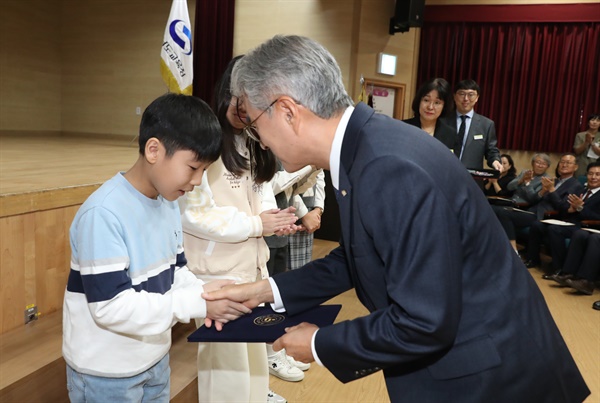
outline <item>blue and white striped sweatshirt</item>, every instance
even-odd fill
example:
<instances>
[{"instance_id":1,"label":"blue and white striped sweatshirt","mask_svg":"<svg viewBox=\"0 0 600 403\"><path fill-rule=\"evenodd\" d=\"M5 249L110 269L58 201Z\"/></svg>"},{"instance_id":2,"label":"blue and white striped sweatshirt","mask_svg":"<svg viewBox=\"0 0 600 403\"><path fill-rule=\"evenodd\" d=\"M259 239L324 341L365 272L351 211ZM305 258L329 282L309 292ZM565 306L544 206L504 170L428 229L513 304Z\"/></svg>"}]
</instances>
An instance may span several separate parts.
<instances>
[{"instance_id":1,"label":"blue and white striped sweatshirt","mask_svg":"<svg viewBox=\"0 0 600 403\"><path fill-rule=\"evenodd\" d=\"M171 327L176 321L189 322L191 318L206 317L206 303L201 297L203 282L197 279L187 268L182 246L183 240L179 208L177 202L169 202L161 197L150 199L139 192L119 173L104 184L87 199L76 215L70 229L70 240L72 252L70 273L63 306L63 355L67 363L77 371L92 375L117 378L133 376L150 368L168 353L171 343Z\"/></svg>"}]
</instances>

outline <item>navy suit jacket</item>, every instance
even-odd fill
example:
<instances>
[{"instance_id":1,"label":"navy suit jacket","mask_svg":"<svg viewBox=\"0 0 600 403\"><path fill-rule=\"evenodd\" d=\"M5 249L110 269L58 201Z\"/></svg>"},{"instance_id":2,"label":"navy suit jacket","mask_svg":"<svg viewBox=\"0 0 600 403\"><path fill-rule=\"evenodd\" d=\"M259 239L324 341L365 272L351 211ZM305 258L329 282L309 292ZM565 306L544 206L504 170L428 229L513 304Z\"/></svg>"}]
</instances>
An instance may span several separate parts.
<instances>
[{"instance_id":1,"label":"navy suit jacket","mask_svg":"<svg viewBox=\"0 0 600 403\"><path fill-rule=\"evenodd\" d=\"M494 121L484 116L474 113L469 129L470 132L466 133L466 140L461 158L463 165L469 169L483 169L483 159L485 158L489 167L492 167L493 161L501 161L500 153L497 147L497 140ZM455 114L444 120L457 134L458 131L456 118ZM455 147L460 146L457 143Z\"/></svg>"},{"instance_id":2,"label":"navy suit jacket","mask_svg":"<svg viewBox=\"0 0 600 403\"><path fill-rule=\"evenodd\" d=\"M315 348L321 361L341 382L349 382L383 369L391 402L480 402L503 401L552 402L581 402L589 393L534 281L510 245L482 192L453 154L442 144L414 127L380 114L360 102L352 114L343 140L338 201L342 228L342 243L326 257L312 262L300 269L274 276L285 307L290 314L303 311L354 287L359 299L370 311L370 315L320 328L316 335Z\"/></svg>"},{"instance_id":3,"label":"navy suit jacket","mask_svg":"<svg viewBox=\"0 0 600 403\"><path fill-rule=\"evenodd\" d=\"M545 211L553 210L557 211L560 217L566 214L568 209L569 209L570 205L568 201L568 195L573 194L579 195L583 192L584 187L578 179L574 177L571 177L564 182L560 187L553 192L545 194L539 203L534 206L533 209L536 213L538 219L543 219Z\"/></svg>"}]
</instances>

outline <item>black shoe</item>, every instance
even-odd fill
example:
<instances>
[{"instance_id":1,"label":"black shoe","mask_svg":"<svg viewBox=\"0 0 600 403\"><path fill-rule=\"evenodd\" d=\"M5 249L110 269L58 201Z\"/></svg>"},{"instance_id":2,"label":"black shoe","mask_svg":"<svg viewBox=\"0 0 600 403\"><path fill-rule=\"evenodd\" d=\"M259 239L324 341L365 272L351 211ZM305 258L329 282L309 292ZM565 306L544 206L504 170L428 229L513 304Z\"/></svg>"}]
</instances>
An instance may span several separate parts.
<instances>
[{"instance_id":1,"label":"black shoe","mask_svg":"<svg viewBox=\"0 0 600 403\"><path fill-rule=\"evenodd\" d=\"M600 301L595 301L592 306L592 308L596 310L600 310Z\"/></svg>"},{"instance_id":2,"label":"black shoe","mask_svg":"<svg viewBox=\"0 0 600 403\"><path fill-rule=\"evenodd\" d=\"M571 287L580 292L581 293L588 295L593 295L594 289L594 285L592 282L585 279L572 279L572 278L566 280L566 284Z\"/></svg>"},{"instance_id":3,"label":"black shoe","mask_svg":"<svg viewBox=\"0 0 600 403\"><path fill-rule=\"evenodd\" d=\"M527 259L523 261L525 262L524 263L527 268L533 268L538 267L540 263L533 260Z\"/></svg>"},{"instance_id":4,"label":"black shoe","mask_svg":"<svg viewBox=\"0 0 600 403\"><path fill-rule=\"evenodd\" d=\"M542 279L547 280L554 280L554 276L556 275L560 275L561 273L559 272L555 272L557 273L548 274L544 274L542 275Z\"/></svg>"},{"instance_id":5,"label":"black shoe","mask_svg":"<svg viewBox=\"0 0 600 403\"><path fill-rule=\"evenodd\" d=\"M555 274L551 276L552 281L553 280L562 286L568 287L572 287L569 281L575 277L571 274Z\"/></svg>"}]
</instances>

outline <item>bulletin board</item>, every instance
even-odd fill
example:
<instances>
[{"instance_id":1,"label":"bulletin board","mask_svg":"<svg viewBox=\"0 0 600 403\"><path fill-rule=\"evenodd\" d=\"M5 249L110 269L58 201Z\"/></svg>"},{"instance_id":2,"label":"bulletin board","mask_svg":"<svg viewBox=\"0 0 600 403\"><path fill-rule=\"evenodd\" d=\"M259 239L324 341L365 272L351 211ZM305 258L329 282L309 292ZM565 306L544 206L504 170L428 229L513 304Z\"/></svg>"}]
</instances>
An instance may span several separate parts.
<instances>
[{"instance_id":1,"label":"bulletin board","mask_svg":"<svg viewBox=\"0 0 600 403\"><path fill-rule=\"evenodd\" d=\"M365 78L367 96L372 97L373 108L374 108L376 112L384 114L397 119L403 119L405 93L407 85L403 84Z\"/></svg>"}]
</instances>

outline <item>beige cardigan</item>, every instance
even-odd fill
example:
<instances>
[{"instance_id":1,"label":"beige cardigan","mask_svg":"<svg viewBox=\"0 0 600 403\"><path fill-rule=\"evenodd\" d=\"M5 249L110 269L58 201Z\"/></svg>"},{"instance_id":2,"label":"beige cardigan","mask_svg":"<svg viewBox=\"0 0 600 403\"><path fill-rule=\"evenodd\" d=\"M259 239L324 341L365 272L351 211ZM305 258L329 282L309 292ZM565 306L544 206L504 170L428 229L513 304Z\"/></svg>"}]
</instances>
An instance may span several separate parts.
<instances>
[{"instance_id":1,"label":"beige cardigan","mask_svg":"<svg viewBox=\"0 0 600 403\"><path fill-rule=\"evenodd\" d=\"M268 209L277 208L271 187L268 183L259 186L253 182L250 172L245 172L238 177L228 172L220 159L209 167L201 184L181 199L182 221L184 233L184 249L188 262L187 267L199 277L206 281L222 278L234 279L239 283L251 282L268 277L266 266L269 256L269 250L262 236L262 222L258 214Z\"/></svg>"}]
</instances>

